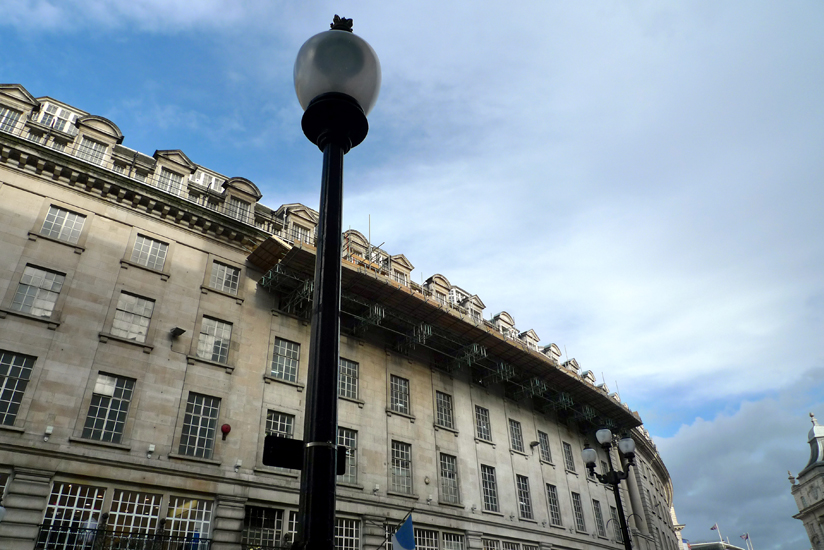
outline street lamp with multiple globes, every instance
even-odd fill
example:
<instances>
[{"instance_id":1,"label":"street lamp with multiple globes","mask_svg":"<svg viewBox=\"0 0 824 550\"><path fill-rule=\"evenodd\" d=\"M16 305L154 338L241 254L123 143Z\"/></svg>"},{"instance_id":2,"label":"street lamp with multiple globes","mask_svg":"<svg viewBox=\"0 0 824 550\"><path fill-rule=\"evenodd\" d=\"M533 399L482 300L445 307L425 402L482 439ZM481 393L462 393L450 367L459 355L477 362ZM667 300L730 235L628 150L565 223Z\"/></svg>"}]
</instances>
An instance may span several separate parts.
<instances>
[{"instance_id":1,"label":"street lamp with multiple globes","mask_svg":"<svg viewBox=\"0 0 824 550\"><path fill-rule=\"evenodd\" d=\"M627 460L627 469L623 471L616 471L613 466L610 450L612 446L613 438L612 432L605 427L596 431L596 439L605 451L607 456L609 471L603 475L595 473L595 463L597 459L597 452L587 443L582 451L582 457L591 475L595 475L600 482L612 485L624 543L626 550L632 550L627 524L623 509L619 488L620 481L626 479L629 474L629 467L634 465L635 451L635 441L626 433L617 443L618 448Z\"/></svg>"},{"instance_id":2,"label":"street lamp with multiple globes","mask_svg":"<svg viewBox=\"0 0 824 550\"><path fill-rule=\"evenodd\" d=\"M362 142L368 131L367 115L377 100L381 79L379 59L367 42L352 33L352 20L335 16L330 30L317 34L305 42L299 51L294 68L294 84L299 101L305 112L302 118L302 128L307 138L323 152L323 161L312 313L304 431L304 448L296 545L309 550L330 550L334 549L337 439L337 389L339 354L342 236L343 158L348 151Z\"/></svg>"}]
</instances>

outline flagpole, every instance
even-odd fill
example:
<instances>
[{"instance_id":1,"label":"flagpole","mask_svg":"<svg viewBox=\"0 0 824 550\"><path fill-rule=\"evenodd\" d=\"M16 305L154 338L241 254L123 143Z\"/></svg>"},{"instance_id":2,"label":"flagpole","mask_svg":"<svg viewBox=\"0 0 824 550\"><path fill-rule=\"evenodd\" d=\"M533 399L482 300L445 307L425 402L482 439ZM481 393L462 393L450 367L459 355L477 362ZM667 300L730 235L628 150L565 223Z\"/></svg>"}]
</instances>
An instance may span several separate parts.
<instances>
[{"instance_id":1,"label":"flagpole","mask_svg":"<svg viewBox=\"0 0 824 550\"><path fill-rule=\"evenodd\" d=\"M718 532L720 541L722 544L723 546L724 542L722 535L721 537L720 526L719 528L717 522L716 525L716 531Z\"/></svg>"},{"instance_id":2,"label":"flagpole","mask_svg":"<svg viewBox=\"0 0 824 550\"><path fill-rule=\"evenodd\" d=\"M413 506L400 522L395 525L395 533L402 524L410 517L415 508ZM387 543L392 535L385 531L385 538L383 542L376 550L381 550ZM394 548L393 548L393 550L399 550Z\"/></svg>"}]
</instances>

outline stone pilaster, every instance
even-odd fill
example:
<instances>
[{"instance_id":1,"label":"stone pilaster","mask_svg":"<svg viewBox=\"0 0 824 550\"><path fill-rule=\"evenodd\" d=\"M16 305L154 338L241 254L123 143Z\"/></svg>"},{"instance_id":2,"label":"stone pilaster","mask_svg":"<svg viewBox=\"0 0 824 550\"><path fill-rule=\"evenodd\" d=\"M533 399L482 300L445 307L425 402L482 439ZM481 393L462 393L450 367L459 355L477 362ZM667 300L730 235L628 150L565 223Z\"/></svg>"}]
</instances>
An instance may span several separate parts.
<instances>
[{"instance_id":1,"label":"stone pilaster","mask_svg":"<svg viewBox=\"0 0 824 550\"><path fill-rule=\"evenodd\" d=\"M214 518L214 525L211 546L212 550L240 550L243 525L245 514L245 504L248 498L223 495L217 495Z\"/></svg>"},{"instance_id":2,"label":"stone pilaster","mask_svg":"<svg viewBox=\"0 0 824 550\"><path fill-rule=\"evenodd\" d=\"M0 548L7 550L33 550L38 532L38 527L42 520L50 492L51 480L55 472L25 468L15 468L3 499L3 504L8 512L0 525Z\"/></svg>"},{"instance_id":3,"label":"stone pilaster","mask_svg":"<svg viewBox=\"0 0 824 550\"><path fill-rule=\"evenodd\" d=\"M386 522L386 518L381 516L369 515L362 515L362 546L363 550L375 550L382 547L385 549L387 545L385 544L386 538L385 526Z\"/></svg>"},{"instance_id":4,"label":"stone pilaster","mask_svg":"<svg viewBox=\"0 0 824 550\"><path fill-rule=\"evenodd\" d=\"M482 532L474 531L465 531L466 542L466 546L467 550L483 550Z\"/></svg>"}]
</instances>

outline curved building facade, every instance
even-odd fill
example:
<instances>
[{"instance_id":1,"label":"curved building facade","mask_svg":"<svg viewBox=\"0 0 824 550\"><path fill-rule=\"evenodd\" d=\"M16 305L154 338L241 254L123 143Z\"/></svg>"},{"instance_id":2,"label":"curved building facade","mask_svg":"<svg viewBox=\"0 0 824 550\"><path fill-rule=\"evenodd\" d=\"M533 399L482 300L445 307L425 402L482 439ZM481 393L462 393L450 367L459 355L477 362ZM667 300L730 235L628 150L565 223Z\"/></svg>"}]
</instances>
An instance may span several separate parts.
<instances>
[{"instance_id":1,"label":"curved building facade","mask_svg":"<svg viewBox=\"0 0 824 550\"><path fill-rule=\"evenodd\" d=\"M267 208L255 183L198 165L177 149L146 154L125 147L117 124L49 97L36 98L20 85L0 85L0 410L0 483L7 514L0 524L0 548L134 548L259 549L288 547L295 531L299 472L262 464L265 434L302 438L316 212L300 203ZM674 550L680 547L672 512L673 492L669 474L639 416L574 360L563 361L557 344L541 345L534 330L521 330L506 311L489 316L482 299L437 273L419 285L412 281L413 263L403 255L372 246L363 234L350 230L344 234L343 283L338 442L350 449L346 472L338 481L337 546L351 550L374 550L386 545L386 535L411 511L420 550L623 549L612 490L587 473L580 451L601 425L632 434L637 444L637 465L620 491L636 549ZM613 450L613 463L626 462ZM600 464L608 459L598 447Z\"/></svg>"}]
</instances>

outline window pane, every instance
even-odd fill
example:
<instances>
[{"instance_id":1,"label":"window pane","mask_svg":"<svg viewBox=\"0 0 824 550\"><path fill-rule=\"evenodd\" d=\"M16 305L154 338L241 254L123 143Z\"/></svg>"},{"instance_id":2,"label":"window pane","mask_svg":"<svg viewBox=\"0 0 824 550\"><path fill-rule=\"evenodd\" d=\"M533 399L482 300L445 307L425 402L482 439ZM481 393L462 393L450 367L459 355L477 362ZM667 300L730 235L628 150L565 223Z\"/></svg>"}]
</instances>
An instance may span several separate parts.
<instances>
[{"instance_id":1,"label":"window pane","mask_svg":"<svg viewBox=\"0 0 824 550\"><path fill-rule=\"evenodd\" d=\"M14 131L16 125L21 113L5 107L0 107L0 130L10 133Z\"/></svg>"},{"instance_id":2,"label":"window pane","mask_svg":"<svg viewBox=\"0 0 824 550\"><path fill-rule=\"evenodd\" d=\"M486 441L492 441L491 434L491 429L488 409L477 406L475 408L475 412L477 435L478 438Z\"/></svg>"},{"instance_id":3,"label":"window pane","mask_svg":"<svg viewBox=\"0 0 824 550\"><path fill-rule=\"evenodd\" d=\"M189 393L187 406L178 454L210 459L212 456L215 436L216 424L219 412L220 399L194 393Z\"/></svg>"},{"instance_id":4,"label":"window pane","mask_svg":"<svg viewBox=\"0 0 824 550\"><path fill-rule=\"evenodd\" d=\"M135 241L133 252L131 257L131 261L157 271L162 271L165 261L168 248L167 244L150 238L143 235L138 235Z\"/></svg>"},{"instance_id":5,"label":"window pane","mask_svg":"<svg viewBox=\"0 0 824 550\"><path fill-rule=\"evenodd\" d=\"M358 474L357 431L348 428L338 427L338 439L337 444L347 448L347 462L346 473L338 477L338 481L349 483L357 483Z\"/></svg>"},{"instance_id":6,"label":"window pane","mask_svg":"<svg viewBox=\"0 0 824 550\"><path fill-rule=\"evenodd\" d=\"M452 396L448 394L438 391L436 391L436 402L437 412L436 422L440 425L454 430Z\"/></svg>"},{"instance_id":7,"label":"window pane","mask_svg":"<svg viewBox=\"0 0 824 550\"><path fill-rule=\"evenodd\" d=\"M354 519L336 518L335 525L335 548L338 550L360 550L360 522Z\"/></svg>"},{"instance_id":8,"label":"window pane","mask_svg":"<svg viewBox=\"0 0 824 550\"><path fill-rule=\"evenodd\" d=\"M586 526L584 517L582 504L581 497L579 493L572 492L573 509L576 521L576 529L581 532L586 532Z\"/></svg>"},{"instance_id":9,"label":"window pane","mask_svg":"<svg viewBox=\"0 0 824 550\"><path fill-rule=\"evenodd\" d=\"M339 367L339 373L338 396L354 399L358 399L358 379L359 363L342 358L340 358Z\"/></svg>"},{"instance_id":10,"label":"window pane","mask_svg":"<svg viewBox=\"0 0 824 550\"><path fill-rule=\"evenodd\" d=\"M82 140L79 145L76 154L78 158L97 164L102 164L105 153L107 148L105 144L92 140L87 137L83 136Z\"/></svg>"},{"instance_id":11,"label":"window pane","mask_svg":"<svg viewBox=\"0 0 824 550\"><path fill-rule=\"evenodd\" d=\"M163 167L158 177L158 187L162 190L166 191L175 195L181 195L183 187L183 179L181 175L167 169Z\"/></svg>"},{"instance_id":12,"label":"window pane","mask_svg":"<svg viewBox=\"0 0 824 550\"><path fill-rule=\"evenodd\" d=\"M455 456L440 453L440 459L441 489L440 500L447 503L456 504L460 502L457 464L457 460Z\"/></svg>"},{"instance_id":13,"label":"window pane","mask_svg":"<svg viewBox=\"0 0 824 550\"><path fill-rule=\"evenodd\" d=\"M559 526L563 526L558 495L557 487L548 483L546 486L547 490L547 497L549 505L550 518L550 522L552 525Z\"/></svg>"},{"instance_id":14,"label":"window pane","mask_svg":"<svg viewBox=\"0 0 824 550\"><path fill-rule=\"evenodd\" d=\"M596 525L598 535L602 537L606 537L606 533L603 515L600 503L598 500L593 500L593 507Z\"/></svg>"},{"instance_id":15,"label":"window pane","mask_svg":"<svg viewBox=\"0 0 824 550\"><path fill-rule=\"evenodd\" d=\"M127 293L121 292L116 309L111 331L112 335L138 342L145 342L154 306L154 301Z\"/></svg>"},{"instance_id":16,"label":"window pane","mask_svg":"<svg viewBox=\"0 0 824 550\"><path fill-rule=\"evenodd\" d=\"M210 279L210 287L230 294L237 295L240 269L214 261Z\"/></svg>"},{"instance_id":17,"label":"window pane","mask_svg":"<svg viewBox=\"0 0 824 550\"><path fill-rule=\"evenodd\" d=\"M271 376L275 378L282 379L291 382L297 382L300 351L300 344L279 338L276 338L271 368Z\"/></svg>"},{"instance_id":18,"label":"window pane","mask_svg":"<svg viewBox=\"0 0 824 550\"><path fill-rule=\"evenodd\" d=\"M35 358L28 356L0 350L0 423L10 426L14 424L23 396L30 378Z\"/></svg>"},{"instance_id":19,"label":"window pane","mask_svg":"<svg viewBox=\"0 0 824 550\"><path fill-rule=\"evenodd\" d=\"M409 380L394 375L390 375L390 410L404 414L409 414Z\"/></svg>"},{"instance_id":20,"label":"window pane","mask_svg":"<svg viewBox=\"0 0 824 550\"><path fill-rule=\"evenodd\" d=\"M198 343L197 354L200 358L220 363L227 363L232 331L232 324L208 317L204 316L202 321L201 330Z\"/></svg>"},{"instance_id":21,"label":"window pane","mask_svg":"<svg viewBox=\"0 0 824 550\"><path fill-rule=\"evenodd\" d=\"M552 460L550 449L548 434L540 431L538 433L539 438L540 450L540 455L541 459L547 462L551 462Z\"/></svg>"},{"instance_id":22,"label":"window pane","mask_svg":"<svg viewBox=\"0 0 824 550\"><path fill-rule=\"evenodd\" d=\"M283 539L284 535L283 524L284 510L247 506L244 521L244 526L242 535L241 544L244 548L267 547L273 547L282 545L285 541Z\"/></svg>"},{"instance_id":23,"label":"window pane","mask_svg":"<svg viewBox=\"0 0 824 550\"><path fill-rule=\"evenodd\" d=\"M527 476L516 475L516 481L517 493L519 504L519 513L521 518L528 519L533 519L533 513L531 501L531 497L529 487L529 482Z\"/></svg>"},{"instance_id":24,"label":"window pane","mask_svg":"<svg viewBox=\"0 0 824 550\"><path fill-rule=\"evenodd\" d=\"M72 212L51 205L41 230L41 235L75 244L78 242L86 217L86 216Z\"/></svg>"},{"instance_id":25,"label":"window pane","mask_svg":"<svg viewBox=\"0 0 824 550\"><path fill-rule=\"evenodd\" d=\"M124 428L134 387L135 380L99 373L82 436L83 438L106 442L121 443Z\"/></svg>"},{"instance_id":26,"label":"window pane","mask_svg":"<svg viewBox=\"0 0 824 550\"><path fill-rule=\"evenodd\" d=\"M575 472L575 464L571 446L568 442L563 442L563 447L565 466L566 469L572 472Z\"/></svg>"},{"instance_id":27,"label":"window pane","mask_svg":"<svg viewBox=\"0 0 824 550\"><path fill-rule=\"evenodd\" d=\"M495 472L495 468L481 464L481 471L482 485L484 509L489 511L498 512L499 510Z\"/></svg>"},{"instance_id":28,"label":"window pane","mask_svg":"<svg viewBox=\"0 0 824 550\"><path fill-rule=\"evenodd\" d=\"M158 494L143 493L115 490L109 516L108 525L115 531L133 533L145 533L154 532L157 528L162 496Z\"/></svg>"},{"instance_id":29,"label":"window pane","mask_svg":"<svg viewBox=\"0 0 824 550\"><path fill-rule=\"evenodd\" d=\"M514 451L524 452L524 445L522 431L520 422L510 419L509 420L511 446Z\"/></svg>"},{"instance_id":30,"label":"window pane","mask_svg":"<svg viewBox=\"0 0 824 550\"><path fill-rule=\"evenodd\" d=\"M391 441L391 490L399 493L412 494L411 459L411 445L396 441Z\"/></svg>"},{"instance_id":31,"label":"window pane","mask_svg":"<svg viewBox=\"0 0 824 550\"><path fill-rule=\"evenodd\" d=\"M186 537L196 540L200 538L209 538L212 513L212 502L182 497L172 497L169 504L165 526L171 536L180 537ZM199 545L195 545L194 549L199 549Z\"/></svg>"},{"instance_id":32,"label":"window pane","mask_svg":"<svg viewBox=\"0 0 824 550\"><path fill-rule=\"evenodd\" d=\"M47 318L51 316L66 276L60 273L26 265L11 306L12 309L35 316Z\"/></svg>"}]
</instances>

